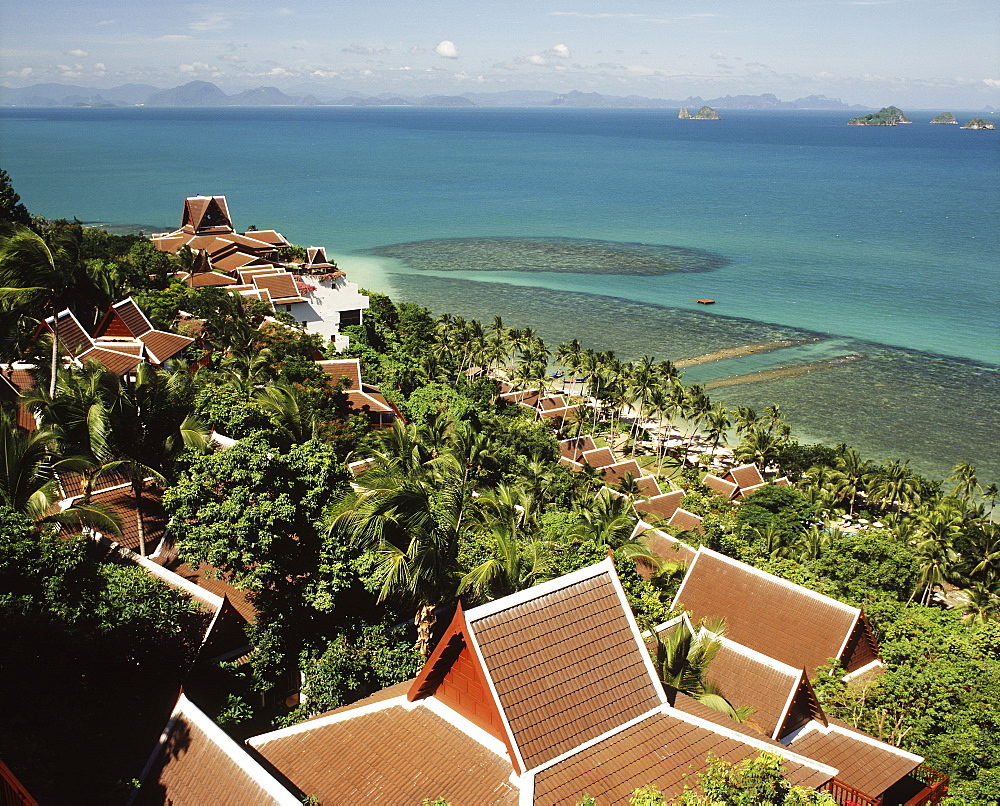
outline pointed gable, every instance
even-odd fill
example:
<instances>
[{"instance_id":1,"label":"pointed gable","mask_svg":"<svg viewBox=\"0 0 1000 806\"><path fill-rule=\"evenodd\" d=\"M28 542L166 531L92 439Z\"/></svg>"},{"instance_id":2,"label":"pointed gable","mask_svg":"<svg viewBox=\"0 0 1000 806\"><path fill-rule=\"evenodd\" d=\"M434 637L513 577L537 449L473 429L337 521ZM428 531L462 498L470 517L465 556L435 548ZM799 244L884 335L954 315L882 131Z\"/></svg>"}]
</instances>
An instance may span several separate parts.
<instances>
[{"instance_id":1,"label":"pointed gable","mask_svg":"<svg viewBox=\"0 0 1000 806\"><path fill-rule=\"evenodd\" d=\"M702 481L708 488L721 495L727 499L732 498L738 489L738 485L734 482L723 479L712 474L706 474Z\"/></svg>"},{"instance_id":2,"label":"pointed gable","mask_svg":"<svg viewBox=\"0 0 1000 806\"><path fill-rule=\"evenodd\" d=\"M465 613L475 647L510 732L522 769L532 769L661 705L666 701L609 558L603 562Z\"/></svg>"},{"instance_id":3,"label":"pointed gable","mask_svg":"<svg viewBox=\"0 0 1000 806\"><path fill-rule=\"evenodd\" d=\"M654 496L644 501L635 502L634 509L642 516L649 516L655 520L669 521L678 508L685 494L684 490L676 490Z\"/></svg>"},{"instance_id":4,"label":"pointed gable","mask_svg":"<svg viewBox=\"0 0 1000 806\"><path fill-rule=\"evenodd\" d=\"M761 474L760 470L756 464L747 464L732 469L725 477L725 481L736 484L741 491L745 492L752 488L754 488L762 485L766 482Z\"/></svg>"},{"instance_id":5,"label":"pointed gable","mask_svg":"<svg viewBox=\"0 0 1000 806\"><path fill-rule=\"evenodd\" d=\"M182 219L182 228L188 228L192 231L197 233L215 230L234 231L225 196L202 196L186 197Z\"/></svg>"},{"instance_id":6,"label":"pointed gable","mask_svg":"<svg viewBox=\"0 0 1000 806\"><path fill-rule=\"evenodd\" d=\"M579 461L584 452L595 449L596 445L591 435L585 435L584 436L562 440L558 443L561 457L568 459L575 462Z\"/></svg>"},{"instance_id":7,"label":"pointed gable","mask_svg":"<svg viewBox=\"0 0 1000 806\"><path fill-rule=\"evenodd\" d=\"M193 338L154 329L151 323L132 298L128 297L112 306L99 324L96 333L98 339L131 337L139 340L148 352L151 363L159 365L170 359L194 342ZM106 344L111 349L122 349L111 344Z\"/></svg>"},{"instance_id":8,"label":"pointed gable","mask_svg":"<svg viewBox=\"0 0 1000 806\"><path fill-rule=\"evenodd\" d=\"M72 312L67 308L57 314L55 318L49 317L44 320L44 328L55 333L61 350L70 354L74 355L93 347L93 340ZM36 338L42 331L42 325L40 325L35 334Z\"/></svg>"},{"instance_id":9,"label":"pointed gable","mask_svg":"<svg viewBox=\"0 0 1000 806\"><path fill-rule=\"evenodd\" d=\"M684 607L695 621L713 617L725 617L727 624L727 635L733 640L795 668L804 668L811 674L831 658L841 658L862 615L860 610L713 551L702 546L690 567L673 602L673 608Z\"/></svg>"}]
</instances>

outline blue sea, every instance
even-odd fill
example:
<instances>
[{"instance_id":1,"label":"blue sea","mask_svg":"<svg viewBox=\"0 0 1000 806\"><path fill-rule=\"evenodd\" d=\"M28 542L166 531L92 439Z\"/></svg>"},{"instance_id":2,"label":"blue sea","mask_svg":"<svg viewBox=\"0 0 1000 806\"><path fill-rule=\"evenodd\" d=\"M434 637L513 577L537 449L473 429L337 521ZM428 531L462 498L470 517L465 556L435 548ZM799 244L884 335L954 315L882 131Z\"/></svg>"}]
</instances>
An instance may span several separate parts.
<instances>
[{"instance_id":1,"label":"blue sea","mask_svg":"<svg viewBox=\"0 0 1000 806\"><path fill-rule=\"evenodd\" d=\"M868 457L909 459L916 470L943 479L957 462L972 462L984 482L1000 480L1000 131L971 131L927 122L940 110L909 113L915 123L893 127L848 127L848 111L722 111L723 121L679 120L672 110L356 108L70 109L0 109L0 163L31 212L147 231L175 229L187 194L225 194L237 227L276 228L294 243L322 245L363 286L457 314L536 327L552 346L571 337L629 359L644 354L675 360L744 344L791 338L795 346L689 368L687 382L748 381L712 389L713 400L759 407L778 402L800 438L853 443ZM754 374L792 367L807 370L787 377ZM978 114L954 109L961 122Z\"/></svg>"}]
</instances>

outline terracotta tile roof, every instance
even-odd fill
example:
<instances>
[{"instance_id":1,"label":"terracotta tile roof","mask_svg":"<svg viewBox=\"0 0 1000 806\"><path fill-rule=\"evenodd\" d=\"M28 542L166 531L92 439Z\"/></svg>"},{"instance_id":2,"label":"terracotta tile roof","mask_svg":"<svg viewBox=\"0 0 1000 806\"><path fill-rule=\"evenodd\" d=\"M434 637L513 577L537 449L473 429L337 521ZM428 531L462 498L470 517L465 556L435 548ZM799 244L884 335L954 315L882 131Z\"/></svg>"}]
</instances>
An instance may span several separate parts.
<instances>
[{"instance_id":1,"label":"terracotta tile roof","mask_svg":"<svg viewBox=\"0 0 1000 806\"><path fill-rule=\"evenodd\" d=\"M697 553L697 549L673 536L656 529L644 529L641 522L636 528L634 535L640 537L653 552L663 560L692 562Z\"/></svg>"},{"instance_id":2,"label":"terracotta tile roof","mask_svg":"<svg viewBox=\"0 0 1000 806\"><path fill-rule=\"evenodd\" d=\"M189 700L182 694L155 751L142 775L142 784L135 802L139 806L154 804L173 804L177 806L200 806L207 803L216 806L300 806L301 799L284 787L239 745L230 738Z\"/></svg>"},{"instance_id":3,"label":"terracotta tile roof","mask_svg":"<svg viewBox=\"0 0 1000 806\"><path fill-rule=\"evenodd\" d=\"M275 247L285 247L290 246L289 242L279 233L274 230L255 230L243 234L247 236Z\"/></svg>"},{"instance_id":4,"label":"terracotta tile roof","mask_svg":"<svg viewBox=\"0 0 1000 806\"><path fill-rule=\"evenodd\" d=\"M581 459L582 462L598 469L604 467L614 464L616 460L610 448L597 448L583 453Z\"/></svg>"},{"instance_id":5,"label":"terracotta tile roof","mask_svg":"<svg viewBox=\"0 0 1000 806\"><path fill-rule=\"evenodd\" d=\"M389 413L395 413L386 399L377 388L365 384L361 390L347 390L346 394L348 399L349 407L356 412Z\"/></svg>"},{"instance_id":6,"label":"terracotta tile roof","mask_svg":"<svg viewBox=\"0 0 1000 806\"><path fill-rule=\"evenodd\" d=\"M275 303L299 302L304 300L299 294L292 275L286 272L278 273L253 275L252 280L257 289L267 289Z\"/></svg>"},{"instance_id":7,"label":"terracotta tile roof","mask_svg":"<svg viewBox=\"0 0 1000 806\"><path fill-rule=\"evenodd\" d=\"M112 310L116 312L132 336L138 338L149 331L153 330L152 324L130 296L112 306Z\"/></svg>"},{"instance_id":8,"label":"terracotta tile roof","mask_svg":"<svg viewBox=\"0 0 1000 806\"><path fill-rule=\"evenodd\" d=\"M227 229L232 232L232 223L225 196L205 196L200 195L185 198L181 227L189 227L194 231L202 231L212 229Z\"/></svg>"},{"instance_id":9,"label":"terracotta tile roof","mask_svg":"<svg viewBox=\"0 0 1000 806\"><path fill-rule=\"evenodd\" d=\"M568 467L575 471L579 471L585 467L582 463L574 461L564 456L560 456L558 460L558 464Z\"/></svg>"},{"instance_id":10,"label":"terracotta tile roof","mask_svg":"<svg viewBox=\"0 0 1000 806\"><path fill-rule=\"evenodd\" d=\"M325 360L316 362L319 367L326 373L331 376L332 382L337 383L345 376L351 380L346 389L361 390L360 359L344 359L342 360Z\"/></svg>"},{"instance_id":11,"label":"terracotta tile roof","mask_svg":"<svg viewBox=\"0 0 1000 806\"><path fill-rule=\"evenodd\" d=\"M821 762L838 768L837 779L872 797L878 796L917 767L923 759L844 726L832 724L826 729L820 724L813 722L789 744L789 748L795 752L805 754Z\"/></svg>"},{"instance_id":12,"label":"terracotta tile roof","mask_svg":"<svg viewBox=\"0 0 1000 806\"><path fill-rule=\"evenodd\" d=\"M613 464L601 467L599 473L606 483L611 486L617 486L621 484L627 475L631 475L634 480L638 480L642 475L641 469L634 460L624 460Z\"/></svg>"},{"instance_id":13,"label":"terracotta tile roof","mask_svg":"<svg viewBox=\"0 0 1000 806\"><path fill-rule=\"evenodd\" d=\"M677 691L673 706L680 712L694 716L724 728L734 730L759 742L763 742L777 750L786 748L783 744L763 734L748 722L738 722L727 715L713 709L694 698Z\"/></svg>"},{"instance_id":14,"label":"terracotta tile roof","mask_svg":"<svg viewBox=\"0 0 1000 806\"><path fill-rule=\"evenodd\" d=\"M235 279L224 274L213 272L203 272L191 275L183 272L178 274L178 278L191 287L203 287L232 285L237 282Z\"/></svg>"},{"instance_id":15,"label":"terracotta tile roof","mask_svg":"<svg viewBox=\"0 0 1000 806\"><path fill-rule=\"evenodd\" d=\"M707 474L702 480L704 484L712 490L728 499L733 497L738 489L738 485L734 482L729 481L711 474Z\"/></svg>"},{"instance_id":16,"label":"terracotta tile roof","mask_svg":"<svg viewBox=\"0 0 1000 806\"><path fill-rule=\"evenodd\" d=\"M440 797L453 804L518 804L517 790L510 784L511 762L486 747L423 704L411 709L388 700L374 706L377 710L359 713L357 708L303 723L295 728L255 737L248 743L304 793L315 796L324 804L374 803L395 804L420 804L426 798Z\"/></svg>"},{"instance_id":17,"label":"terracotta tile roof","mask_svg":"<svg viewBox=\"0 0 1000 806\"><path fill-rule=\"evenodd\" d=\"M56 473L62 499L68 499L75 498L83 494L85 490L86 480L84 474L73 471ZM93 484L92 492L98 492L121 486L129 481L128 477L124 471L119 469L113 469L102 473Z\"/></svg>"},{"instance_id":18,"label":"terracotta tile roof","mask_svg":"<svg viewBox=\"0 0 1000 806\"><path fill-rule=\"evenodd\" d=\"M91 494L90 501L106 506L116 513L122 522L122 532L121 536L109 535L108 538L135 552L140 553L140 537L135 499L130 485L105 490ZM153 553L166 531L167 518L162 506L161 497L159 493L147 489L142 494L140 507L145 533L147 555Z\"/></svg>"},{"instance_id":19,"label":"terracotta tile roof","mask_svg":"<svg viewBox=\"0 0 1000 806\"><path fill-rule=\"evenodd\" d=\"M763 484L764 480L759 469L756 464L747 464L731 469L724 479L734 483L742 490Z\"/></svg>"},{"instance_id":20,"label":"terracotta tile roof","mask_svg":"<svg viewBox=\"0 0 1000 806\"><path fill-rule=\"evenodd\" d=\"M553 422L566 419L575 411L579 409L579 405L575 405L562 408L555 408L539 411L540 416L549 422Z\"/></svg>"},{"instance_id":21,"label":"terracotta tile roof","mask_svg":"<svg viewBox=\"0 0 1000 806\"><path fill-rule=\"evenodd\" d=\"M45 328L52 332L54 323L61 350L74 355L94 345L90 336L68 308L59 312L55 320L50 316L44 320Z\"/></svg>"},{"instance_id":22,"label":"terracotta tile roof","mask_svg":"<svg viewBox=\"0 0 1000 806\"><path fill-rule=\"evenodd\" d=\"M534 783L534 803L539 804L574 804L587 794L603 804L627 804L632 791L640 786L654 785L669 798L678 796L682 792L688 776L705 768L708 753L733 763L756 756L769 745L740 735L737 731L726 731L677 710L656 712L620 731L536 773ZM787 751L784 764L786 779L798 786L819 787L832 778L833 771L804 758L788 757Z\"/></svg>"},{"instance_id":23,"label":"terracotta tile roof","mask_svg":"<svg viewBox=\"0 0 1000 806\"><path fill-rule=\"evenodd\" d=\"M486 672L492 682L511 735L526 768L531 769L660 705L664 696L621 593L610 560L597 565L468 612L466 616Z\"/></svg>"},{"instance_id":24,"label":"terracotta tile roof","mask_svg":"<svg viewBox=\"0 0 1000 806\"><path fill-rule=\"evenodd\" d=\"M685 509L678 507L671 516L667 523L668 526L676 527L683 531L700 531L703 519L699 516Z\"/></svg>"},{"instance_id":25,"label":"terracotta tile roof","mask_svg":"<svg viewBox=\"0 0 1000 806\"><path fill-rule=\"evenodd\" d=\"M562 395L551 395L539 399L536 406L543 411L547 411L557 409L563 409L567 408L567 403Z\"/></svg>"},{"instance_id":26,"label":"terracotta tile roof","mask_svg":"<svg viewBox=\"0 0 1000 806\"><path fill-rule=\"evenodd\" d=\"M661 490L655 476L639 476L636 480L640 496L655 497L661 495Z\"/></svg>"},{"instance_id":27,"label":"terracotta tile roof","mask_svg":"<svg viewBox=\"0 0 1000 806\"><path fill-rule=\"evenodd\" d=\"M284 268L275 265L267 261L256 259L251 264L247 264L236 272L243 283L252 283L252 278L257 275L264 275L286 273Z\"/></svg>"},{"instance_id":28,"label":"terracotta tile roof","mask_svg":"<svg viewBox=\"0 0 1000 806\"><path fill-rule=\"evenodd\" d=\"M37 370L34 366L22 365L7 365L3 370L3 386L6 391L4 398L14 409L17 425L28 431L36 430L37 424L31 411L21 404L21 396L37 386L39 382L36 374Z\"/></svg>"},{"instance_id":29,"label":"terracotta tile roof","mask_svg":"<svg viewBox=\"0 0 1000 806\"><path fill-rule=\"evenodd\" d=\"M253 623L256 617L257 612L249 597L250 593L225 580L225 576L210 564L203 562L196 568L192 568L189 564L175 560L163 564L165 568L219 597L226 597L238 613L249 623Z\"/></svg>"},{"instance_id":30,"label":"terracotta tile roof","mask_svg":"<svg viewBox=\"0 0 1000 806\"><path fill-rule=\"evenodd\" d=\"M139 357L143 356L145 349L143 342L137 339L125 339L114 337L97 337L94 341L94 346Z\"/></svg>"},{"instance_id":31,"label":"terracotta tile roof","mask_svg":"<svg viewBox=\"0 0 1000 806\"><path fill-rule=\"evenodd\" d=\"M305 271L312 271L317 270L324 271L334 267L329 261L324 247L307 247L307 260L303 267Z\"/></svg>"},{"instance_id":32,"label":"terracotta tile roof","mask_svg":"<svg viewBox=\"0 0 1000 806\"><path fill-rule=\"evenodd\" d=\"M151 354L152 363L161 364L179 353L194 342L194 338L152 329L140 338Z\"/></svg>"},{"instance_id":33,"label":"terracotta tile roof","mask_svg":"<svg viewBox=\"0 0 1000 806\"><path fill-rule=\"evenodd\" d=\"M660 520L668 521L677 509L685 494L684 490L675 490L641 501L635 502L634 506L635 510L645 516L647 515Z\"/></svg>"},{"instance_id":34,"label":"terracotta tile roof","mask_svg":"<svg viewBox=\"0 0 1000 806\"><path fill-rule=\"evenodd\" d=\"M256 255L250 253L238 251L229 253L216 255L211 258L211 265L213 269L228 272L232 272L252 264L259 259Z\"/></svg>"},{"instance_id":35,"label":"terracotta tile roof","mask_svg":"<svg viewBox=\"0 0 1000 806\"><path fill-rule=\"evenodd\" d=\"M773 484L777 486L791 486L791 482L787 476L783 476L773 480Z\"/></svg>"},{"instance_id":36,"label":"terracotta tile roof","mask_svg":"<svg viewBox=\"0 0 1000 806\"><path fill-rule=\"evenodd\" d=\"M706 672L706 677L719 686L721 693L734 707L749 706L755 710L752 719L768 737L778 739L790 731L781 729L789 708L802 680L803 674L802 670L783 664L725 638L721 638L719 650ZM804 722L794 726L800 727Z\"/></svg>"},{"instance_id":37,"label":"terracotta tile roof","mask_svg":"<svg viewBox=\"0 0 1000 806\"><path fill-rule=\"evenodd\" d=\"M82 364L88 361L97 361L115 374L120 376L131 372L142 362L142 358L113 350L97 347L93 347L79 354L76 358Z\"/></svg>"},{"instance_id":38,"label":"terracotta tile roof","mask_svg":"<svg viewBox=\"0 0 1000 806\"><path fill-rule=\"evenodd\" d=\"M859 610L707 549L701 546L674 600L674 607L683 606L696 621L706 617L723 616L727 623L727 636L741 644L797 668L805 668L810 674L829 659L839 657L861 615Z\"/></svg>"},{"instance_id":39,"label":"terracotta tile roof","mask_svg":"<svg viewBox=\"0 0 1000 806\"><path fill-rule=\"evenodd\" d=\"M578 462L585 451L594 450L596 447L592 436L586 435L581 437L566 439L559 442L560 455L567 458Z\"/></svg>"}]
</instances>

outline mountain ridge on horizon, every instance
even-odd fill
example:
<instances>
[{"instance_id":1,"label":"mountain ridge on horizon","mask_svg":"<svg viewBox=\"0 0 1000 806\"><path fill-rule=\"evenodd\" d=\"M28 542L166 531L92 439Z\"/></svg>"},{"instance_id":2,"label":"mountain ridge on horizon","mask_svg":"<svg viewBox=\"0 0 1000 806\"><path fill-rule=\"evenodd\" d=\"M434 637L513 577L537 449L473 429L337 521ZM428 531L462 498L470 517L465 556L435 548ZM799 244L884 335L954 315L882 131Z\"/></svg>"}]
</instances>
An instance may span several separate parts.
<instances>
[{"instance_id":1,"label":"mountain ridge on horizon","mask_svg":"<svg viewBox=\"0 0 1000 806\"><path fill-rule=\"evenodd\" d=\"M308 87L312 92L290 95L275 87L262 86L229 95L211 81L194 81L168 89L142 84L127 84L107 89L53 83L37 84L21 88L13 88L0 85L0 106L70 107L171 106L347 106L516 107L641 108L674 108L706 105L727 109L805 109L866 110L870 108L857 104L850 105L823 95L812 95L792 101L782 101L772 94L726 96L710 99L693 96L682 100L653 98L637 95L620 96L574 90L566 93L536 90L512 90L497 92L469 92L456 95L433 94L414 96L391 93L368 95L350 91L319 97L315 87Z\"/></svg>"}]
</instances>

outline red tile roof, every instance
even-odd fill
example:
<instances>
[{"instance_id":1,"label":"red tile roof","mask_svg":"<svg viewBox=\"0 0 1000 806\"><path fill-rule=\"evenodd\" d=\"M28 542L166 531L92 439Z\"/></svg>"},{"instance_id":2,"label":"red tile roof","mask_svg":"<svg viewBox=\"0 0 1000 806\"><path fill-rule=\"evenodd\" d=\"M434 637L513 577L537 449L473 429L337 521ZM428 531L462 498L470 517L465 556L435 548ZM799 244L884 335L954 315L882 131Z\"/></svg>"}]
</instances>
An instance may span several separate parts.
<instances>
[{"instance_id":1,"label":"red tile roof","mask_svg":"<svg viewBox=\"0 0 1000 806\"><path fill-rule=\"evenodd\" d=\"M232 231L232 224L225 196L200 196L186 197L181 222L182 228L188 227L192 231L196 232L220 229Z\"/></svg>"},{"instance_id":2,"label":"red tile roof","mask_svg":"<svg viewBox=\"0 0 1000 806\"><path fill-rule=\"evenodd\" d=\"M640 537L651 550L660 558L667 561L682 561L690 564L693 560L697 553L697 549L673 536L656 529L644 529L644 524L640 523L636 528L634 536Z\"/></svg>"},{"instance_id":3,"label":"red tile roof","mask_svg":"<svg viewBox=\"0 0 1000 806\"><path fill-rule=\"evenodd\" d=\"M601 467L599 473L606 483L611 486L618 486L624 481L626 476L630 476L637 481L642 475L641 469L634 460L624 460L613 464Z\"/></svg>"},{"instance_id":4,"label":"red tile roof","mask_svg":"<svg viewBox=\"0 0 1000 806\"><path fill-rule=\"evenodd\" d=\"M581 459L582 462L598 469L614 464L616 460L610 448L605 447L583 452Z\"/></svg>"},{"instance_id":5,"label":"red tile roof","mask_svg":"<svg viewBox=\"0 0 1000 806\"><path fill-rule=\"evenodd\" d=\"M650 516L657 520L668 521L673 515L679 506L685 494L684 490L675 490L650 498L645 501L635 501L634 508L643 516Z\"/></svg>"},{"instance_id":6,"label":"red tile roof","mask_svg":"<svg viewBox=\"0 0 1000 806\"><path fill-rule=\"evenodd\" d=\"M641 786L653 785L670 798L680 794L692 773L705 768L706 756L710 753L731 763L758 756L762 749L772 750L771 746L676 710L651 714L614 734L536 773L534 783L534 803L539 804L574 804L587 794L603 804L627 804L632 791ZM834 771L784 751L785 778L797 786L818 787L831 780Z\"/></svg>"},{"instance_id":7,"label":"red tile roof","mask_svg":"<svg viewBox=\"0 0 1000 806\"><path fill-rule=\"evenodd\" d=\"M764 479L759 469L756 464L747 464L731 469L724 479L734 483L742 490L752 487L758 486L764 483Z\"/></svg>"},{"instance_id":8,"label":"red tile roof","mask_svg":"<svg viewBox=\"0 0 1000 806\"><path fill-rule=\"evenodd\" d=\"M845 726L832 724L827 729L818 723L813 722L788 745L795 752L805 754L821 762L838 768L837 779L874 798L880 795L923 762L922 758L882 742Z\"/></svg>"},{"instance_id":9,"label":"red tile roof","mask_svg":"<svg viewBox=\"0 0 1000 806\"><path fill-rule=\"evenodd\" d=\"M420 804L425 799L441 798L453 804L514 805L518 803L517 789L510 783L511 765L507 758L489 749L427 707L408 708L392 699L371 705L373 711L357 708L315 719L292 728L253 738L249 744L305 794L317 796L323 804Z\"/></svg>"},{"instance_id":10,"label":"red tile roof","mask_svg":"<svg viewBox=\"0 0 1000 806\"><path fill-rule=\"evenodd\" d=\"M663 703L663 694L644 650L610 562L606 561L505 599L466 612L467 622L525 768L535 767Z\"/></svg>"},{"instance_id":11,"label":"red tile roof","mask_svg":"<svg viewBox=\"0 0 1000 806\"><path fill-rule=\"evenodd\" d=\"M194 338L152 329L140 338L149 351L152 363L161 364L179 353L194 342Z\"/></svg>"},{"instance_id":12,"label":"red tile roof","mask_svg":"<svg viewBox=\"0 0 1000 806\"><path fill-rule=\"evenodd\" d=\"M658 483L654 476L642 476L636 479L639 492L639 494L650 498L659 496L662 493Z\"/></svg>"},{"instance_id":13,"label":"red tile roof","mask_svg":"<svg viewBox=\"0 0 1000 806\"><path fill-rule=\"evenodd\" d=\"M343 359L341 360L325 360L316 362L319 367L332 378L333 383L339 383L342 378L348 378L350 382L346 385L346 389L361 390L361 384L360 359Z\"/></svg>"},{"instance_id":14,"label":"red tile roof","mask_svg":"<svg viewBox=\"0 0 1000 806\"><path fill-rule=\"evenodd\" d=\"M721 494L727 499L732 498L738 489L738 485L734 482L728 481L711 474L706 474L702 481L708 487L715 492Z\"/></svg>"},{"instance_id":15,"label":"red tile roof","mask_svg":"<svg viewBox=\"0 0 1000 806\"><path fill-rule=\"evenodd\" d=\"M266 289L270 294L274 302L280 304L304 301L296 287L293 275L286 272L281 273L259 274L252 275L252 281L258 289Z\"/></svg>"},{"instance_id":16,"label":"red tile roof","mask_svg":"<svg viewBox=\"0 0 1000 806\"><path fill-rule=\"evenodd\" d=\"M143 361L141 357L99 347L93 347L77 355L77 359L82 365L88 361L96 361L115 374L121 376L133 371Z\"/></svg>"},{"instance_id":17,"label":"red tile roof","mask_svg":"<svg viewBox=\"0 0 1000 806\"><path fill-rule=\"evenodd\" d=\"M700 531L703 519L699 516L685 509L678 507L671 516L667 523L668 526L672 526L684 531Z\"/></svg>"},{"instance_id":18,"label":"red tile roof","mask_svg":"<svg viewBox=\"0 0 1000 806\"><path fill-rule=\"evenodd\" d=\"M90 336L68 308L59 312L55 320L50 316L44 320L45 329L52 333L54 320L58 339L60 345L60 349L73 355L93 346L93 342Z\"/></svg>"},{"instance_id":19,"label":"red tile roof","mask_svg":"<svg viewBox=\"0 0 1000 806\"><path fill-rule=\"evenodd\" d=\"M581 437L566 439L559 442L560 455L574 461L579 462L581 457L584 452L595 449L596 445L592 436L586 435Z\"/></svg>"},{"instance_id":20,"label":"red tile roof","mask_svg":"<svg viewBox=\"0 0 1000 806\"><path fill-rule=\"evenodd\" d=\"M99 503L111 509L122 521L122 532L120 536L108 535L108 538L135 552L140 553L139 512L141 515L145 533L146 555L152 554L161 540L166 530L167 518L162 506L161 495L157 492L148 489L143 492L138 512L135 499L130 484L93 493L90 498L90 503Z\"/></svg>"},{"instance_id":21,"label":"red tile roof","mask_svg":"<svg viewBox=\"0 0 1000 806\"><path fill-rule=\"evenodd\" d=\"M674 600L674 607L683 606L695 620L720 616L726 618L728 638L796 668L805 668L810 674L831 658L839 658L861 616L860 610L804 588L701 546Z\"/></svg>"},{"instance_id":22,"label":"red tile roof","mask_svg":"<svg viewBox=\"0 0 1000 806\"><path fill-rule=\"evenodd\" d=\"M205 804L216 806L301 806L301 799L283 786L240 746L181 693L170 720L141 778L142 785L134 802L140 806L155 804L173 804L177 806L201 806Z\"/></svg>"}]
</instances>

